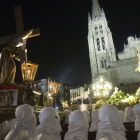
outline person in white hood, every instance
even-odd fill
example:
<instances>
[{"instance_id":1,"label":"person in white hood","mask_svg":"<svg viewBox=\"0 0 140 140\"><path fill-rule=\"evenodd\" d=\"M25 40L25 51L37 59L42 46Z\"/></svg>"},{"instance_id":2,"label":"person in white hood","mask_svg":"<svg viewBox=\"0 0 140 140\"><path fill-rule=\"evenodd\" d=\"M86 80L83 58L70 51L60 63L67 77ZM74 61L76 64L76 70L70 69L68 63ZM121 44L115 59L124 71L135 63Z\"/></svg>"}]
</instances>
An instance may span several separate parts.
<instances>
[{"instance_id":1,"label":"person in white hood","mask_svg":"<svg viewBox=\"0 0 140 140\"><path fill-rule=\"evenodd\" d=\"M26 104L25 104L23 105L22 105L16 108L15 114L16 118L15 122L13 127L5 138L4 140L32 140L35 132L36 126L36 117L31 106Z\"/></svg>"},{"instance_id":2,"label":"person in white hood","mask_svg":"<svg viewBox=\"0 0 140 140\"><path fill-rule=\"evenodd\" d=\"M67 109L65 110L64 111L64 115L65 117L64 124L69 124L69 116L71 112Z\"/></svg>"},{"instance_id":3,"label":"person in white hood","mask_svg":"<svg viewBox=\"0 0 140 140\"><path fill-rule=\"evenodd\" d=\"M123 123L124 121L125 112L123 110L119 110L120 119L121 119Z\"/></svg>"},{"instance_id":4,"label":"person in white hood","mask_svg":"<svg viewBox=\"0 0 140 140\"><path fill-rule=\"evenodd\" d=\"M140 131L140 103L139 103L135 105L134 108L134 112L136 116L135 125L135 131ZM140 140L140 132L139 132L137 140Z\"/></svg>"},{"instance_id":5,"label":"person in white hood","mask_svg":"<svg viewBox=\"0 0 140 140\"><path fill-rule=\"evenodd\" d=\"M49 140L61 140L60 131L59 124L59 120L56 113L55 109L54 109L50 107L46 107L44 108L43 108L39 114L39 120L40 124L37 127L35 135L34 140L46 140L44 139Z\"/></svg>"},{"instance_id":6,"label":"person in white hood","mask_svg":"<svg viewBox=\"0 0 140 140\"><path fill-rule=\"evenodd\" d=\"M9 132L13 127L14 123L15 123L16 119L13 119L9 121L4 121L0 126L0 140L3 140Z\"/></svg>"},{"instance_id":7,"label":"person in white hood","mask_svg":"<svg viewBox=\"0 0 140 140\"><path fill-rule=\"evenodd\" d=\"M76 110L77 111L73 111L70 115L69 118L69 122L68 131L65 135L64 140L87 140L88 138L88 127L89 129L88 121L86 116L83 112Z\"/></svg>"},{"instance_id":8,"label":"person in white hood","mask_svg":"<svg viewBox=\"0 0 140 140\"><path fill-rule=\"evenodd\" d=\"M2 122L2 124L0 126L0 140L3 140L7 134L8 132L8 121L6 121Z\"/></svg>"},{"instance_id":9,"label":"person in white hood","mask_svg":"<svg viewBox=\"0 0 140 140\"><path fill-rule=\"evenodd\" d=\"M98 129L96 137L96 140L126 140L125 135L125 133L122 122L120 119L119 113L116 107L112 105L107 105L105 106L106 105L102 106L99 110L99 118L100 122L98 124Z\"/></svg>"},{"instance_id":10,"label":"person in white hood","mask_svg":"<svg viewBox=\"0 0 140 140\"><path fill-rule=\"evenodd\" d=\"M92 122L90 126L89 131L97 131L98 127L99 117L98 110L96 110L92 112L91 115Z\"/></svg>"},{"instance_id":11,"label":"person in white hood","mask_svg":"<svg viewBox=\"0 0 140 140\"><path fill-rule=\"evenodd\" d=\"M91 122L90 114L89 111L85 110L83 111L87 117L89 123L90 122Z\"/></svg>"},{"instance_id":12,"label":"person in white hood","mask_svg":"<svg viewBox=\"0 0 140 140\"><path fill-rule=\"evenodd\" d=\"M59 126L60 132L62 132L62 128L60 122L60 117L57 111L56 110L56 114L59 121Z\"/></svg>"},{"instance_id":13,"label":"person in white hood","mask_svg":"<svg viewBox=\"0 0 140 140\"><path fill-rule=\"evenodd\" d=\"M134 111L132 107L126 107L125 110L124 122L135 122L135 116Z\"/></svg>"}]
</instances>

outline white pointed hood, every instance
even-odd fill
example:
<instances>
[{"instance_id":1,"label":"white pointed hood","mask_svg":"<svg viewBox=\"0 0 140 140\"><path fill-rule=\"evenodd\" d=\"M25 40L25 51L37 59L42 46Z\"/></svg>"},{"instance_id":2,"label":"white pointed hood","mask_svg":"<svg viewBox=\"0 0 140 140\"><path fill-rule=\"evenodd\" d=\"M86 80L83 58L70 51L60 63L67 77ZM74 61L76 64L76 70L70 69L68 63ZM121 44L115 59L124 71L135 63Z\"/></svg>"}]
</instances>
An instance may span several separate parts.
<instances>
[{"instance_id":1,"label":"white pointed hood","mask_svg":"<svg viewBox=\"0 0 140 140\"><path fill-rule=\"evenodd\" d=\"M65 117L64 124L69 124L69 116L71 112L67 109L65 110L64 111L64 115Z\"/></svg>"},{"instance_id":2,"label":"white pointed hood","mask_svg":"<svg viewBox=\"0 0 140 140\"><path fill-rule=\"evenodd\" d=\"M89 129L89 131L97 131L98 127L99 117L98 110L95 111L94 110L91 114L91 117L92 121L91 125Z\"/></svg>"},{"instance_id":3,"label":"white pointed hood","mask_svg":"<svg viewBox=\"0 0 140 140\"><path fill-rule=\"evenodd\" d=\"M136 116L135 125L135 131L140 131L140 103L139 103L135 105L134 108L134 112Z\"/></svg>"},{"instance_id":4,"label":"white pointed hood","mask_svg":"<svg viewBox=\"0 0 140 140\"><path fill-rule=\"evenodd\" d=\"M134 111L132 107L126 107L125 110L124 122L135 122L135 116Z\"/></svg>"},{"instance_id":5,"label":"white pointed hood","mask_svg":"<svg viewBox=\"0 0 140 140\"><path fill-rule=\"evenodd\" d=\"M22 105L16 108L16 110L15 114L16 118L14 127L20 126L24 128L25 130L26 128L32 137L33 137L35 133L36 127L36 117L31 106L26 104Z\"/></svg>"},{"instance_id":6,"label":"white pointed hood","mask_svg":"<svg viewBox=\"0 0 140 140\"><path fill-rule=\"evenodd\" d=\"M36 137L41 134L43 135L47 135L53 139L54 140L61 140L59 125L59 122L55 109L54 109L50 107L46 107L42 109L39 115L39 117L40 125L37 127L35 137Z\"/></svg>"},{"instance_id":7,"label":"white pointed hood","mask_svg":"<svg viewBox=\"0 0 140 140\"><path fill-rule=\"evenodd\" d=\"M86 140L88 136L88 127L89 129L88 121L85 114L83 112L76 110L77 111L73 111L70 115L69 118L69 122L68 131L65 136L64 140L72 140L74 136L75 137L80 137Z\"/></svg>"},{"instance_id":8,"label":"white pointed hood","mask_svg":"<svg viewBox=\"0 0 140 140\"><path fill-rule=\"evenodd\" d=\"M122 122L120 119L119 113L117 109L114 105L107 105L105 106L106 105L102 106L99 110L99 118L100 122L98 124L98 129L97 133L96 140L101 140L99 139L107 137L107 140L113 140L109 138L114 137L114 140L121 140L126 140L125 135L125 133Z\"/></svg>"}]
</instances>

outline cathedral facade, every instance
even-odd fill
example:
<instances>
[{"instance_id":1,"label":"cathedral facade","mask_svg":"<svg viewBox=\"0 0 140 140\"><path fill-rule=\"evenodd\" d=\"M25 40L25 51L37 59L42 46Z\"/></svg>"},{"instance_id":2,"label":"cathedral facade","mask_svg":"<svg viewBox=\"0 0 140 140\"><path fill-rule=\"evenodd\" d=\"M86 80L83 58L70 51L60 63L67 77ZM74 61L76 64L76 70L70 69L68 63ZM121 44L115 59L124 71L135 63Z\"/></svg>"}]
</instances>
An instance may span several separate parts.
<instances>
[{"instance_id":1,"label":"cathedral facade","mask_svg":"<svg viewBox=\"0 0 140 140\"><path fill-rule=\"evenodd\" d=\"M93 6L92 15L91 17L89 13L88 22L88 35L89 53L91 69L92 77L92 83L96 82L97 79L101 76L103 76L106 80L111 82L114 87L116 86L121 88L122 89L123 87L123 91L132 91L134 92L140 84L140 73L135 71L138 65L138 59L137 55L140 48L140 38L134 37L128 37L128 44L124 45L124 51L117 54L116 55L115 47L113 41L112 34L108 26L108 23L105 14L104 10L100 8L98 1L99 0L93 0Z\"/></svg>"}]
</instances>

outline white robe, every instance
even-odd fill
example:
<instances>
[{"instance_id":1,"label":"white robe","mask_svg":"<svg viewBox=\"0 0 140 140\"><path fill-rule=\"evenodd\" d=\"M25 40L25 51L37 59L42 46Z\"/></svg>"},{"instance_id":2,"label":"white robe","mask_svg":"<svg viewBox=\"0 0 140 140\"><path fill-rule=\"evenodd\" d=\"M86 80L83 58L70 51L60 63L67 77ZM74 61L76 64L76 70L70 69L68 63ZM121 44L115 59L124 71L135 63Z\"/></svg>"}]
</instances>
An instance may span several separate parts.
<instances>
[{"instance_id":1,"label":"white robe","mask_svg":"<svg viewBox=\"0 0 140 140\"><path fill-rule=\"evenodd\" d=\"M0 140L3 140L8 133L8 121L6 121L2 122L2 124L0 126Z\"/></svg>"},{"instance_id":2,"label":"white robe","mask_svg":"<svg viewBox=\"0 0 140 140\"><path fill-rule=\"evenodd\" d=\"M85 110L83 111L87 117L89 123L90 122L91 122L90 114L89 111Z\"/></svg>"},{"instance_id":3,"label":"white robe","mask_svg":"<svg viewBox=\"0 0 140 140\"><path fill-rule=\"evenodd\" d=\"M107 105L105 106L106 105L102 106L99 110L99 118L100 122L98 124L98 129L96 137L96 140L126 140L125 135L125 133L123 125L121 120L120 119L119 113L115 106L111 105Z\"/></svg>"},{"instance_id":4,"label":"white robe","mask_svg":"<svg viewBox=\"0 0 140 140\"><path fill-rule=\"evenodd\" d=\"M135 105L134 108L134 112L136 116L135 125L135 131L140 131L140 103L139 103ZM140 140L140 132L139 132L137 140Z\"/></svg>"},{"instance_id":5,"label":"white robe","mask_svg":"<svg viewBox=\"0 0 140 140\"><path fill-rule=\"evenodd\" d=\"M39 117L40 125L38 126L37 127L34 139L37 140L45 140L43 139L52 140L61 140L60 131L59 124L59 120L56 113L55 109L54 109L50 107L47 107L43 108L39 114Z\"/></svg>"},{"instance_id":6,"label":"white robe","mask_svg":"<svg viewBox=\"0 0 140 140\"><path fill-rule=\"evenodd\" d=\"M70 111L66 109L65 111L64 109L64 115L65 117L64 124L69 124L69 116L71 112Z\"/></svg>"},{"instance_id":7,"label":"white robe","mask_svg":"<svg viewBox=\"0 0 140 140\"><path fill-rule=\"evenodd\" d=\"M97 131L98 127L99 117L98 110L95 111L94 110L91 114L91 117L92 121L91 125L89 129L89 131Z\"/></svg>"},{"instance_id":8,"label":"white robe","mask_svg":"<svg viewBox=\"0 0 140 140\"><path fill-rule=\"evenodd\" d=\"M123 123L124 121L125 112L123 110L119 110L120 119L121 119Z\"/></svg>"},{"instance_id":9,"label":"white robe","mask_svg":"<svg viewBox=\"0 0 140 140\"><path fill-rule=\"evenodd\" d=\"M62 128L60 122L60 118L58 112L56 110L56 114L58 118L59 122L59 126L60 132L62 132Z\"/></svg>"},{"instance_id":10,"label":"white robe","mask_svg":"<svg viewBox=\"0 0 140 140\"><path fill-rule=\"evenodd\" d=\"M126 107L125 110L124 122L135 122L135 117L133 108L129 107Z\"/></svg>"},{"instance_id":11,"label":"white robe","mask_svg":"<svg viewBox=\"0 0 140 140\"><path fill-rule=\"evenodd\" d=\"M76 110L77 111L73 111L70 115L69 118L69 122L68 131L65 135L64 140L87 140L88 138L88 127L89 129L88 121L86 116L83 112Z\"/></svg>"},{"instance_id":12,"label":"white robe","mask_svg":"<svg viewBox=\"0 0 140 140\"><path fill-rule=\"evenodd\" d=\"M32 140L35 132L36 126L36 117L31 106L26 104L22 105L16 108L16 112L15 113L16 119L15 123L13 127L5 138L4 140Z\"/></svg>"}]
</instances>

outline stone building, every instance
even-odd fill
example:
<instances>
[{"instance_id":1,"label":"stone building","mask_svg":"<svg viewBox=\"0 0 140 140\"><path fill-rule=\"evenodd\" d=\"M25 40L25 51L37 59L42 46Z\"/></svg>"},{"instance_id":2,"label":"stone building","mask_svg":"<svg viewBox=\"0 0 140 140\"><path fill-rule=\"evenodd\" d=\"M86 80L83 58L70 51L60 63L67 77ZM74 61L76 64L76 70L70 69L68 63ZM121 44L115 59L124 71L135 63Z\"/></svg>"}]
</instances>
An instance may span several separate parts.
<instances>
[{"instance_id":1,"label":"stone building","mask_svg":"<svg viewBox=\"0 0 140 140\"><path fill-rule=\"evenodd\" d=\"M58 92L59 102L60 100L63 106L65 108L63 109L71 107L70 106L70 86L61 82L59 82L53 79L49 78L45 79L44 79L37 81L33 82L32 85L32 89L36 91L41 93L41 95L43 95L47 92L49 94L50 89L51 91L52 85L49 84L52 83L53 83L53 81L60 83L60 88L59 86ZM43 105L43 101L41 104Z\"/></svg>"},{"instance_id":2,"label":"stone building","mask_svg":"<svg viewBox=\"0 0 140 140\"><path fill-rule=\"evenodd\" d=\"M82 87L71 88L70 91L70 98L71 104L76 104L78 99L82 99L81 100L88 98L89 90L90 89L86 90L85 91L85 87L84 87L80 86Z\"/></svg>"},{"instance_id":3,"label":"stone building","mask_svg":"<svg viewBox=\"0 0 140 140\"><path fill-rule=\"evenodd\" d=\"M132 89L137 86L140 82L140 73L135 71L138 65L138 59L137 55L138 51L140 48L140 38L134 37L128 37L128 44L124 45L124 49L123 52L116 54L111 31L110 30L108 26L108 23L105 14L104 10L100 8L98 1L99 0L93 0L93 6L92 15L91 17L89 13L88 22L88 34L89 54L91 67L92 79L92 83L96 82L96 81L99 77L100 76L104 76L105 79L109 81L115 86L116 86L120 87L129 85L129 88L123 88L123 90L128 89L126 90L128 93L131 86ZM135 91L131 90L130 91L134 92Z\"/></svg>"}]
</instances>

